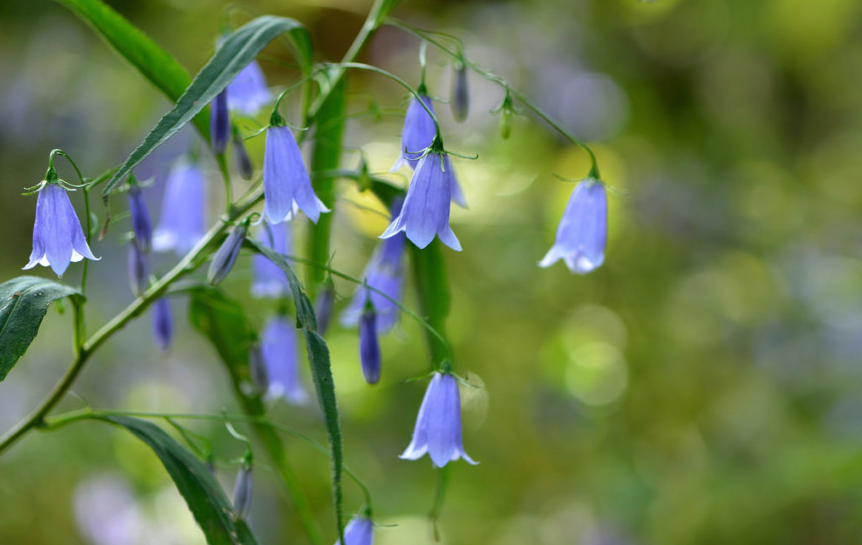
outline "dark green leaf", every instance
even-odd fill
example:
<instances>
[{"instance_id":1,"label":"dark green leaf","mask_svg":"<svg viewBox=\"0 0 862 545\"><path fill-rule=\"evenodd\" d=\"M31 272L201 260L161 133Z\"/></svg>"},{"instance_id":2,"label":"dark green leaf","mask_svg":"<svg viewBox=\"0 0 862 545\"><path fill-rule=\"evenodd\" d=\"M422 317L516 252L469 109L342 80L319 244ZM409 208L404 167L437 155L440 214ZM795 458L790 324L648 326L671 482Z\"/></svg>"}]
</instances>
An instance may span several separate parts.
<instances>
[{"instance_id":1,"label":"dark green leaf","mask_svg":"<svg viewBox=\"0 0 862 545\"><path fill-rule=\"evenodd\" d=\"M306 66L310 63L310 41L306 28L293 19L271 16L263 16L253 20L227 37L207 64L203 67L177 102L175 107L162 118L113 176L103 191L106 195L138 164L158 147L179 130L212 101L255 57L271 40L283 33L289 33L291 41L296 47L301 65Z\"/></svg>"},{"instance_id":2,"label":"dark green leaf","mask_svg":"<svg viewBox=\"0 0 862 545\"><path fill-rule=\"evenodd\" d=\"M232 508L219 483L207 469L201 460L181 445L162 429L150 422L138 419L121 416L100 416L94 417L122 426L148 445L160 459L205 535L209 545L256 545L256 541L246 525L241 521L234 521Z\"/></svg>"},{"instance_id":3,"label":"dark green leaf","mask_svg":"<svg viewBox=\"0 0 862 545\"><path fill-rule=\"evenodd\" d=\"M79 17L92 26L100 36L157 88L163 92L171 102L176 102L191 82L191 78L187 71L177 60L121 15L100 0L56 0L76 13ZM205 140L209 141L209 114L202 110L193 120L198 131Z\"/></svg>"},{"instance_id":4,"label":"dark green leaf","mask_svg":"<svg viewBox=\"0 0 862 545\"><path fill-rule=\"evenodd\" d=\"M21 356L25 353L35 336L51 302L67 296L81 296L79 292L73 288L47 279L29 276L21 276L0 285L0 381L2 381Z\"/></svg>"}]
</instances>

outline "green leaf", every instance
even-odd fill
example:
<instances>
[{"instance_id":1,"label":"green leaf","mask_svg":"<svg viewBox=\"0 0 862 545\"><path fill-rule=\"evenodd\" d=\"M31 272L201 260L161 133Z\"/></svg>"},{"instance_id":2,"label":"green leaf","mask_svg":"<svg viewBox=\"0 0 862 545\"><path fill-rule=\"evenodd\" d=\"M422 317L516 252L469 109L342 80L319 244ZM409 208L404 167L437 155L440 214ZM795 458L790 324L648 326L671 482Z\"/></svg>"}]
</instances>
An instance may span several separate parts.
<instances>
[{"instance_id":1,"label":"green leaf","mask_svg":"<svg viewBox=\"0 0 862 545\"><path fill-rule=\"evenodd\" d=\"M69 8L92 27L111 47L131 64L172 102L176 102L191 82L191 78L187 71L177 60L121 15L100 0L55 0L59 3ZM203 138L209 142L209 114L205 111L200 111L194 120L195 126Z\"/></svg>"},{"instance_id":2,"label":"green leaf","mask_svg":"<svg viewBox=\"0 0 862 545\"><path fill-rule=\"evenodd\" d=\"M272 16L263 16L253 20L231 34L226 38L210 60L201 70L178 100L174 108L161 119L113 176L104 189L102 194L108 194L132 169L169 138L178 131L213 100L255 57L272 39L284 33L288 33L289 38L296 48L300 63L304 68L311 63L310 39L304 26L292 19Z\"/></svg>"},{"instance_id":3,"label":"green leaf","mask_svg":"<svg viewBox=\"0 0 862 545\"><path fill-rule=\"evenodd\" d=\"M124 427L150 447L159 458L171 477L203 532L209 545L256 545L256 541L244 522L234 520L232 508L219 483L198 458L155 424L143 420L121 416L100 416L93 417Z\"/></svg>"},{"instance_id":4,"label":"green leaf","mask_svg":"<svg viewBox=\"0 0 862 545\"><path fill-rule=\"evenodd\" d=\"M0 381L2 381L18 360L25 352L35 337L51 302L64 297L73 296L83 297L76 289L44 278L28 276L21 276L0 285Z\"/></svg>"}]
</instances>

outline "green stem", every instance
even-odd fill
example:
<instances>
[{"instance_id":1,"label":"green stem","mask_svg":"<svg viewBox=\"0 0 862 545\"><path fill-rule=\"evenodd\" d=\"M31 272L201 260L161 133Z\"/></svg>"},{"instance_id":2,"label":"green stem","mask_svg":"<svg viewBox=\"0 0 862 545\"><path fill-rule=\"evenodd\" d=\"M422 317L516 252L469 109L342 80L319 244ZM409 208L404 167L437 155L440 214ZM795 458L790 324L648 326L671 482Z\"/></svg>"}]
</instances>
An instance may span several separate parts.
<instances>
[{"instance_id":1,"label":"green stem","mask_svg":"<svg viewBox=\"0 0 862 545\"><path fill-rule=\"evenodd\" d=\"M441 248L441 243L436 239L423 250L410 244L413 269L414 282L418 297L421 315L424 316L431 329L426 328L426 339L431 360L431 370L439 370L443 363L451 360L452 356L450 346L445 337L445 323L450 307L450 295ZM432 334L432 329L437 334Z\"/></svg>"}]
</instances>

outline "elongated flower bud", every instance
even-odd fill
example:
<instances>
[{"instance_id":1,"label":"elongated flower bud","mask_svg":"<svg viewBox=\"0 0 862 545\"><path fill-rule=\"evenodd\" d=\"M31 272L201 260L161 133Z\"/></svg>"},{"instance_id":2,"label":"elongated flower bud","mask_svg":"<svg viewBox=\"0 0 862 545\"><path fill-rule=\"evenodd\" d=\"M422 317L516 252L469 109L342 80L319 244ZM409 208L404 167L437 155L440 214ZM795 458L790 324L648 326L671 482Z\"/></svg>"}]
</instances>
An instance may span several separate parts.
<instances>
[{"instance_id":1,"label":"elongated flower bud","mask_svg":"<svg viewBox=\"0 0 862 545\"><path fill-rule=\"evenodd\" d=\"M239 471L235 483L233 494L233 500L234 512L237 519L245 519L250 511L252 494L252 466L244 464Z\"/></svg>"},{"instance_id":2,"label":"elongated flower bud","mask_svg":"<svg viewBox=\"0 0 862 545\"><path fill-rule=\"evenodd\" d=\"M214 153L219 154L223 154L226 150L230 132L230 124L227 103L227 88L216 96L212 103L211 116L211 142Z\"/></svg>"},{"instance_id":3,"label":"elongated flower bud","mask_svg":"<svg viewBox=\"0 0 862 545\"><path fill-rule=\"evenodd\" d=\"M136 296L140 296L146 289L148 285L149 268L146 254L140 249L136 239L131 242L129 250L128 269L130 285L132 293Z\"/></svg>"},{"instance_id":4,"label":"elongated flower bud","mask_svg":"<svg viewBox=\"0 0 862 545\"><path fill-rule=\"evenodd\" d=\"M319 294L315 302L315 312L317 324L317 332L322 336L324 336L329 326L331 320L334 302L334 288L331 283L328 283Z\"/></svg>"},{"instance_id":5,"label":"elongated flower bud","mask_svg":"<svg viewBox=\"0 0 862 545\"><path fill-rule=\"evenodd\" d=\"M233 131L233 147L232 145L235 167L237 171L243 179L248 180L252 178L254 171L252 163L245 146L242 138L237 131Z\"/></svg>"},{"instance_id":6,"label":"elongated flower bud","mask_svg":"<svg viewBox=\"0 0 862 545\"><path fill-rule=\"evenodd\" d=\"M152 236L152 226L149 212L140 187L135 183L131 183L128 194L129 198L129 208L131 217L131 221L135 240L141 252L147 253L151 250Z\"/></svg>"},{"instance_id":7,"label":"elongated flower bud","mask_svg":"<svg viewBox=\"0 0 862 545\"><path fill-rule=\"evenodd\" d=\"M266 394L269 388L269 379L261 346L255 343L250 350L249 355L249 371L251 380L257 392L262 395Z\"/></svg>"},{"instance_id":8,"label":"elongated flower bud","mask_svg":"<svg viewBox=\"0 0 862 545\"><path fill-rule=\"evenodd\" d=\"M467 66L462 62L458 62L454 67L450 100L450 105L453 116L456 121L462 122L466 119L469 109L469 92L467 74Z\"/></svg>"},{"instance_id":9,"label":"elongated flower bud","mask_svg":"<svg viewBox=\"0 0 862 545\"><path fill-rule=\"evenodd\" d=\"M381 358L377 335L376 320L376 314L369 302L361 317L359 325L359 338L360 358L363 374L367 383L372 384L376 384L379 380L380 376Z\"/></svg>"},{"instance_id":10,"label":"elongated flower bud","mask_svg":"<svg viewBox=\"0 0 862 545\"><path fill-rule=\"evenodd\" d=\"M162 351L167 351L171 343L173 331L173 323L170 306L168 299L163 297L154 301L153 308L153 317L152 326L154 338L158 348Z\"/></svg>"},{"instance_id":11,"label":"elongated flower bud","mask_svg":"<svg viewBox=\"0 0 862 545\"><path fill-rule=\"evenodd\" d=\"M512 128L512 113L511 109L505 107L501 112L499 124L501 136L503 139L507 139L510 137Z\"/></svg>"},{"instance_id":12,"label":"elongated flower bud","mask_svg":"<svg viewBox=\"0 0 862 545\"><path fill-rule=\"evenodd\" d=\"M219 283L230 271L237 257L242 245L248 231L248 220L236 226L227 237L222 245L216 252L208 270L207 279L210 284L214 285Z\"/></svg>"}]
</instances>

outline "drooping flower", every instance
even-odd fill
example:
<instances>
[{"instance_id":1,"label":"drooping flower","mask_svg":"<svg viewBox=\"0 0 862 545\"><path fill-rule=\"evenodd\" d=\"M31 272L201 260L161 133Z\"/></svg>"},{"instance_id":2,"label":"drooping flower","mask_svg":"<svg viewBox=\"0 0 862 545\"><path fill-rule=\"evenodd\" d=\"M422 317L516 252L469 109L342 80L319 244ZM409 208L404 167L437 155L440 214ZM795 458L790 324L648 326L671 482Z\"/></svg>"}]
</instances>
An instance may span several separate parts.
<instances>
[{"instance_id":1,"label":"drooping flower","mask_svg":"<svg viewBox=\"0 0 862 545\"><path fill-rule=\"evenodd\" d=\"M225 89L219 93L211 103L210 132L212 147L215 154L223 154L226 150L230 132L230 122L227 102L228 100L228 91Z\"/></svg>"},{"instance_id":2,"label":"drooping flower","mask_svg":"<svg viewBox=\"0 0 862 545\"><path fill-rule=\"evenodd\" d=\"M376 325L379 333L386 333L397 323L400 311L399 307L393 300L401 302L403 291L404 276L403 257L406 238L403 232L382 241L374 251L363 274L363 278L368 287L360 286L355 293L350 303L342 312L340 320L343 326L354 326L358 324L366 303L369 299L376 314ZM393 201L391 212L396 217L400 212L403 200Z\"/></svg>"},{"instance_id":3,"label":"drooping flower","mask_svg":"<svg viewBox=\"0 0 862 545\"><path fill-rule=\"evenodd\" d=\"M155 341L158 347L162 352L167 351L171 344L173 332L173 322L169 300L165 297L161 297L153 303L152 329Z\"/></svg>"},{"instance_id":4,"label":"drooping flower","mask_svg":"<svg viewBox=\"0 0 862 545\"><path fill-rule=\"evenodd\" d=\"M460 243L449 225L451 187L454 174L446 154L442 152L431 152L422 157L414 173L401 212L379 238L384 239L391 237L402 231L406 233L407 238L420 248L426 247L436 235L444 244L457 251L461 250Z\"/></svg>"},{"instance_id":5,"label":"drooping flower","mask_svg":"<svg viewBox=\"0 0 862 545\"><path fill-rule=\"evenodd\" d=\"M208 282L213 285L218 284L230 271L237 257L248 232L249 220L246 220L233 228L222 244L216 252L210 264L207 275Z\"/></svg>"},{"instance_id":6,"label":"drooping flower","mask_svg":"<svg viewBox=\"0 0 862 545\"><path fill-rule=\"evenodd\" d=\"M586 274L603 264L607 235L607 200L605 187L601 181L590 178L579 183L573 191L558 227L555 243L539 263L540 267L548 267L562 258L572 273Z\"/></svg>"},{"instance_id":7,"label":"drooping flower","mask_svg":"<svg viewBox=\"0 0 862 545\"><path fill-rule=\"evenodd\" d=\"M467 118L469 107L469 93L467 68L465 62L459 62L453 65L453 70L452 85L450 97L450 106L454 119L459 122L463 122Z\"/></svg>"},{"instance_id":8,"label":"drooping flower","mask_svg":"<svg viewBox=\"0 0 862 545\"><path fill-rule=\"evenodd\" d=\"M136 296L140 296L146 289L148 285L149 267L147 256L139 247L136 240L132 240L129 248L128 269L130 285L132 293Z\"/></svg>"},{"instance_id":9,"label":"drooping flower","mask_svg":"<svg viewBox=\"0 0 862 545\"><path fill-rule=\"evenodd\" d=\"M25 270L33 268L37 265L48 266L61 278L71 262L77 262L85 258L92 260L100 260L92 254L80 223L75 213L65 189L56 180L56 173L53 180L49 180L38 194L33 234L33 246L29 261L23 268Z\"/></svg>"},{"instance_id":10,"label":"drooping flower","mask_svg":"<svg viewBox=\"0 0 862 545\"><path fill-rule=\"evenodd\" d=\"M133 231L135 240L140 248L141 252L146 253L150 251L152 243L152 225L148 209L140 186L133 182L129 187L129 206Z\"/></svg>"},{"instance_id":11,"label":"drooping flower","mask_svg":"<svg viewBox=\"0 0 862 545\"><path fill-rule=\"evenodd\" d=\"M184 255L201 239L205 232L204 203L205 196L204 175L198 166L183 158L174 164L167 178L163 199L160 221L153 235L153 248L157 251L173 250L179 255Z\"/></svg>"},{"instance_id":12,"label":"drooping flower","mask_svg":"<svg viewBox=\"0 0 862 545\"><path fill-rule=\"evenodd\" d=\"M301 404L308 398L299 376L300 368L296 329L294 323L284 317L276 316L269 319L263 330L260 348L263 362L266 369L268 386L266 394L267 398L275 398L282 397L290 403Z\"/></svg>"},{"instance_id":13,"label":"drooping flower","mask_svg":"<svg viewBox=\"0 0 862 545\"><path fill-rule=\"evenodd\" d=\"M381 360L381 356L377 334L376 321L376 313L369 303L362 315L360 319L359 328L359 338L360 360L364 378L368 384L375 384L380 380Z\"/></svg>"},{"instance_id":14,"label":"drooping flower","mask_svg":"<svg viewBox=\"0 0 862 545\"><path fill-rule=\"evenodd\" d=\"M264 156L263 173L263 181L265 201L264 208L264 216L270 223L275 224L288 220L293 216L295 204L314 224L318 221L320 213L330 211L314 193L309 176L302 160L301 152L291 131L287 126L271 126L267 131Z\"/></svg>"},{"instance_id":15,"label":"drooping flower","mask_svg":"<svg viewBox=\"0 0 862 545\"><path fill-rule=\"evenodd\" d=\"M252 62L242 70L227 87L228 92L227 103L230 110L249 116L255 115L261 107L268 103L270 99L270 93L262 70L256 60Z\"/></svg>"},{"instance_id":16,"label":"drooping flower","mask_svg":"<svg viewBox=\"0 0 862 545\"><path fill-rule=\"evenodd\" d=\"M346 526L343 533L346 545L373 545L373 523L368 517L360 515L354 515ZM336 541L335 545L341 545L341 539Z\"/></svg>"},{"instance_id":17,"label":"drooping flower","mask_svg":"<svg viewBox=\"0 0 862 545\"><path fill-rule=\"evenodd\" d=\"M430 148L437 134L433 119L419 101L414 96L408 107L402 132L402 143L401 156L391 170L396 170L406 163L415 171L425 149ZM463 208L467 208L467 203L462 190L453 171L450 180L450 195L452 200ZM424 90L420 87L419 95L424 103L433 114L434 111L433 104L430 98L424 94Z\"/></svg>"},{"instance_id":18,"label":"drooping flower","mask_svg":"<svg viewBox=\"0 0 862 545\"><path fill-rule=\"evenodd\" d=\"M252 262L253 279L251 286L252 295L261 298L271 298L275 299L290 296L290 287L285 274L281 269L262 254L254 254ZM283 255L290 253L291 244L289 222L271 226L266 223L258 236L260 241L265 245L271 248L276 252Z\"/></svg>"},{"instance_id":19,"label":"drooping flower","mask_svg":"<svg viewBox=\"0 0 862 545\"><path fill-rule=\"evenodd\" d=\"M234 513L237 519L243 519L247 518L251 507L252 491L252 466L244 462L238 471L234 486L233 497L233 501Z\"/></svg>"},{"instance_id":20,"label":"drooping flower","mask_svg":"<svg viewBox=\"0 0 862 545\"><path fill-rule=\"evenodd\" d=\"M400 458L415 460L428 453L435 467L443 467L449 462L462 458L470 464L477 464L464 451L462 439L460 398L457 381L451 374L436 372L430 382L420 407L411 442Z\"/></svg>"}]
</instances>

